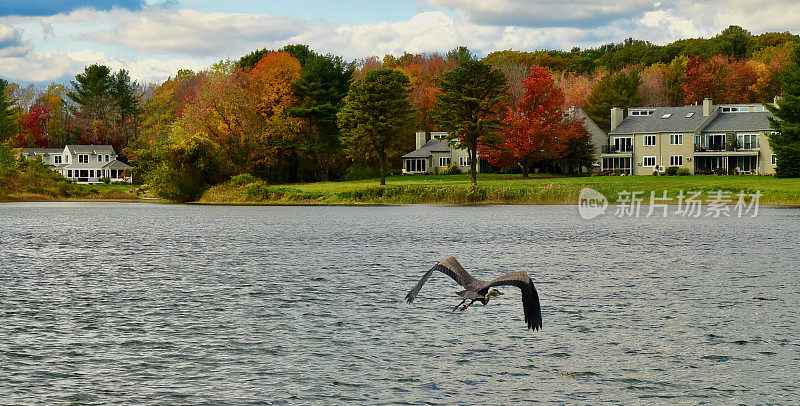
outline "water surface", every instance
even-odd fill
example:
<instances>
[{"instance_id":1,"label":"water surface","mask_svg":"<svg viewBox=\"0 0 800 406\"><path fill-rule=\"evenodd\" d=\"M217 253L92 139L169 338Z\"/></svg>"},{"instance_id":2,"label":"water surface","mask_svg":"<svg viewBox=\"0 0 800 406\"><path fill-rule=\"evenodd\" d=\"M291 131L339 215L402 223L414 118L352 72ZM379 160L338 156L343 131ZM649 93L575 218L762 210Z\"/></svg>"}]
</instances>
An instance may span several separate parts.
<instances>
[{"instance_id":1,"label":"water surface","mask_svg":"<svg viewBox=\"0 0 800 406\"><path fill-rule=\"evenodd\" d=\"M471 403L498 404L535 400L572 403L796 403L800 402L799 274L797 259L799 209L762 208L757 218L666 218L581 220L574 206L443 207L439 206L361 207L210 207L142 204L63 203L0 204L0 403L335 403L384 404L428 402L434 404ZM484 307L477 303L464 312L452 313L457 285L443 275L434 275L411 306L402 298L430 266L451 253L476 276L488 279L506 271L523 270L530 272L541 296L544 328L541 332L526 331L518 291L513 287Z\"/></svg>"}]
</instances>

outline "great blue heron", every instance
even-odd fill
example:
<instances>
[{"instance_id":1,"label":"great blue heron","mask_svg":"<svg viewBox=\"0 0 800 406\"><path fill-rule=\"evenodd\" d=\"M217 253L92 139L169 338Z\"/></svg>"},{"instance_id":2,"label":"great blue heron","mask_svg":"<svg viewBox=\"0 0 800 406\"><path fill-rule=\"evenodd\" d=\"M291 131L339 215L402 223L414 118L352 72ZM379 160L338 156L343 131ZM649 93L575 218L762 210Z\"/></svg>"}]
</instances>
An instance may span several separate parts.
<instances>
[{"instance_id":1,"label":"great blue heron","mask_svg":"<svg viewBox=\"0 0 800 406\"><path fill-rule=\"evenodd\" d=\"M453 312L466 301L472 301L462 307L462 311L478 300L485 306L490 298L503 294L491 287L508 286L515 286L521 289L523 306L525 318L528 328L538 331L542 326L542 320L538 294L532 281L525 271L512 272L489 281L485 281L474 278L461 266L455 258L451 256L440 262L425 273L418 283L406 296L407 302L411 304L425 283L434 271L439 271L449 276L465 289L456 293L464 299L453 308Z\"/></svg>"}]
</instances>

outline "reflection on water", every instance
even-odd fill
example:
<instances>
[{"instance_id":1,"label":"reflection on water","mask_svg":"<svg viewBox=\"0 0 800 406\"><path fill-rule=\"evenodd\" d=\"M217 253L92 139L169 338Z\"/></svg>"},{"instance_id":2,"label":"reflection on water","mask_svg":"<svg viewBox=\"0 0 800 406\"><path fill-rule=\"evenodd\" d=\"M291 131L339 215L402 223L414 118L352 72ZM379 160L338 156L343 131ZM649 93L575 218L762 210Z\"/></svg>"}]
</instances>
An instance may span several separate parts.
<instances>
[{"instance_id":1,"label":"reflection on water","mask_svg":"<svg viewBox=\"0 0 800 406\"><path fill-rule=\"evenodd\" d=\"M670 398L665 402L790 403L798 402L800 367L797 254L799 210L762 207L759 218L727 219L646 218L580 220L575 207L519 206L477 207L204 207L169 205L52 203L0 205L0 393L3 402L154 403L244 402L465 403L501 404L517 401L651 403L653 398ZM474 305L464 312L451 312L458 286L443 275L434 275L411 306L402 298L428 267L451 253L477 277L491 278L501 272L522 269L530 272L542 299L544 331L526 331L517 289L512 288L486 306Z\"/></svg>"}]
</instances>

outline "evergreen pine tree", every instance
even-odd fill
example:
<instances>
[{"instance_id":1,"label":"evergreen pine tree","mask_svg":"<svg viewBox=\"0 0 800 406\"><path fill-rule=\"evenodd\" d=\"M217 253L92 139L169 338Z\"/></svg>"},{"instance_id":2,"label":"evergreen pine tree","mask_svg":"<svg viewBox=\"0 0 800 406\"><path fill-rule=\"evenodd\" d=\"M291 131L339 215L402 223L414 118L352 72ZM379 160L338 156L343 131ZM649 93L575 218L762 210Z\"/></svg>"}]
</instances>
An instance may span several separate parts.
<instances>
[{"instance_id":1,"label":"evergreen pine tree","mask_svg":"<svg viewBox=\"0 0 800 406\"><path fill-rule=\"evenodd\" d=\"M782 98L778 100L777 107L767 104L766 108L775 116L770 118L771 125L774 131L769 136L770 145L777 159L776 176L783 177L800 177L800 45L793 52L792 63L784 70Z\"/></svg>"}]
</instances>

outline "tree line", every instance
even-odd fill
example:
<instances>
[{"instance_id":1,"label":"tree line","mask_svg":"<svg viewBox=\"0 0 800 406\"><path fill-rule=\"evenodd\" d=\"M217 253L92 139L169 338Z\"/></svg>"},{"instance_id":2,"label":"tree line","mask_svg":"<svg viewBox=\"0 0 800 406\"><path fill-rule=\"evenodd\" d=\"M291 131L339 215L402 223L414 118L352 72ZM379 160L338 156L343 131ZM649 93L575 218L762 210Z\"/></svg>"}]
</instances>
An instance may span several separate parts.
<instances>
[{"instance_id":1,"label":"tree line","mask_svg":"<svg viewBox=\"0 0 800 406\"><path fill-rule=\"evenodd\" d=\"M103 65L90 65L67 86L53 83L46 88L24 87L0 79L0 142L9 147L61 147L66 144L97 143L110 144L136 167L136 177L154 187L162 196L178 200L193 200L208 186L245 172L278 183L384 176L400 165L399 156L414 149L414 130L448 131L455 143L469 150L473 174L478 153L498 167L518 166L523 173L546 160L559 161L564 169L585 166L592 146L577 121L564 116L570 106L580 107L603 128L608 131L610 107L683 105L712 97L715 103L768 102L781 93L799 37L788 33L768 33L755 36L734 25L710 39L683 39L662 47L634 39L590 49L563 51L498 51L478 60L464 46L442 54L408 54L348 61L336 55L321 55L305 45L289 45L277 50L260 49L233 61L221 61L202 71L182 70L162 83L144 85L131 80L126 70L114 71Z\"/></svg>"}]
</instances>

